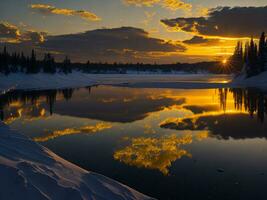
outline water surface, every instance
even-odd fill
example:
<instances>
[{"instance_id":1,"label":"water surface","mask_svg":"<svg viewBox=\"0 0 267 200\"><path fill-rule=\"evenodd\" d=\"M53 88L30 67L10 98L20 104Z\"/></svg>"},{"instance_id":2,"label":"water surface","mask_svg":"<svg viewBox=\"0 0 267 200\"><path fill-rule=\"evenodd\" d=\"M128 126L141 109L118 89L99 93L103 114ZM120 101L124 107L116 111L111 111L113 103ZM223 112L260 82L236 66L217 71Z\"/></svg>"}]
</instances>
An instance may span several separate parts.
<instances>
[{"instance_id":1,"label":"water surface","mask_svg":"<svg viewBox=\"0 0 267 200\"><path fill-rule=\"evenodd\" d=\"M155 89L100 86L76 89L35 91L16 91L0 96L0 115L2 120L10 126L45 146L64 158L84 168L110 177L138 190L143 193L161 199L267 199L266 187L267 181L267 123L265 119L267 108L267 95L262 91L255 89Z\"/></svg>"}]
</instances>

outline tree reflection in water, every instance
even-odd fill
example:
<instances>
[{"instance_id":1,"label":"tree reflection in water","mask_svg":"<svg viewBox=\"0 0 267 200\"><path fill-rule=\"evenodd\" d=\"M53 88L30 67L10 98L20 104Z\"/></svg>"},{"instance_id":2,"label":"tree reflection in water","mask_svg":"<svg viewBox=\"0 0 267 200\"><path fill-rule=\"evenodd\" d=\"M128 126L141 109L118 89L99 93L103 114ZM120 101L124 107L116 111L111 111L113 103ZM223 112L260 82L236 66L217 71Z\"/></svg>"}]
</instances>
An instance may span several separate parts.
<instances>
[{"instance_id":1,"label":"tree reflection in water","mask_svg":"<svg viewBox=\"0 0 267 200\"><path fill-rule=\"evenodd\" d=\"M254 116L256 113L259 120L259 121L264 122L265 116L267 113L267 94L260 90L255 88L245 88L247 89L239 88L234 88L230 89L219 89L219 97L222 110L226 110L227 100L227 96L228 92L233 93L234 101L236 110L243 110L243 109L247 112L248 112L251 117L255 117Z\"/></svg>"},{"instance_id":2,"label":"tree reflection in water","mask_svg":"<svg viewBox=\"0 0 267 200\"><path fill-rule=\"evenodd\" d=\"M0 95L0 118L3 122L8 116L4 109L11 105L18 102L23 105L29 104L33 106L42 103L46 103L48 107L47 110L49 110L49 114L52 115L54 111L54 105L58 98L64 98L67 102L72 98L74 93L76 89L64 89L60 90L26 91L21 90L9 92L4 94ZM265 116L267 113L267 94L262 91L258 89L252 88L248 88L244 89L240 88L233 88L231 89L225 88L221 89L218 89L219 93L219 97L221 109L225 111L227 110L227 104L229 93L233 93L235 108L237 110L247 111L252 118L256 113L259 121L264 122ZM89 95L91 91L91 87L87 87Z\"/></svg>"},{"instance_id":3,"label":"tree reflection in water","mask_svg":"<svg viewBox=\"0 0 267 200\"><path fill-rule=\"evenodd\" d=\"M53 115L54 107L55 102L56 102L58 97L61 96L67 101L71 99L75 90L78 90L76 89L63 89L59 90L44 90L40 91L36 90L30 91L25 91L21 90L13 91L0 95L0 117L1 121L6 121L9 116L10 118L9 113L5 113L4 108L8 108L12 105L17 103L21 104L21 107L24 107L26 105L30 105L34 107L36 107L41 103L46 103L48 107L50 115ZM91 89L90 87L87 88L89 92L90 94ZM13 113L12 115L17 115Z\"/></svg>"}]
</instances>

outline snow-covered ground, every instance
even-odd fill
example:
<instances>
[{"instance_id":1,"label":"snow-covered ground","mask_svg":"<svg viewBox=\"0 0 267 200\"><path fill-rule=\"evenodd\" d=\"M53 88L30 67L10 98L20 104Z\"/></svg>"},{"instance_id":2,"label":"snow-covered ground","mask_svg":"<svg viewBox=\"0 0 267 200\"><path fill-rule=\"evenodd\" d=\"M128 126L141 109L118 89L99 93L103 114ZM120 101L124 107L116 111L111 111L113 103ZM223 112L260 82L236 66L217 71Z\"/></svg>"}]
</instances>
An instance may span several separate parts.
<instances>
[{"instance_id":1,"label":"snow-covered ground","mask_svg":"<svg viewBox=\"0 0 267 200\"><path fill-rule=\"evenodd\" d=\"M231 84L232 86L237 87L257 87L266 90L267 88L267 71L255 76L248 78L247 79L245 74L242 74L234 79Z\"/></svg>"},{"instance_id":2,"label":"snow-covered ground","mask_svg":"<svg viewBox=\"0 0 267 200\"><path fill-rule=\"evenodd\" d=\"M29 199L40 200L46 200L50 199L57 200L77 200L81 199L88 200L124 200L139 199L141 200L152 199L124 185L101 175L91 172L89 172L74 165L56 155L47 149L15 131L10 130L7 126L0 124L0 172L1 176L0 181L0 199L7 200L25 200Z\"/></svg>"},{"instance_id":3,"label":"snow-covered ground","mask_svg":"<svg viewBox=\"0 0 267 200\"><path fill-rule=\"evenodd\" d=\"M267 71L256 76L249 78L242 74L235 78L230 75L199 74L184 74L186 73L178 74L88 74L80 72L75 72L66 75L59 73L51 75L42 73L36 74L29 74L19 73L11 74L7 76L0 74L0 93L4 93L9 90L16 89L35 90L52 89L73 88L97 85L112 85L132 87L163 88L177 88L184 89L191 88L189 89L208 88L235 87L257 87L265 89L267 88Z\"/></svg>"},{"instance_id":4,"label":"snow-covered ground","mask_svg":"<svg viewBox=\"0 0 267 200\"><path fill-rule=\"evenodd\" d=\"M2 92L5 91L12 89L27 89L31 90L40 89L50 89L69 88L80 87L89 86L95 84L95 78L94 80L88 77L88 74L78 73L72 73L67 75L58 73L53 75L44 73L34 74L16 73L6 76L2 74L0 76L0 89Z\"/></svg>"},{"instance_id":5,"label":"snow-covered ground","mask_svg":"<svg viewBox=\"0 0 267 200\"><path fill-rule=\"evenodd\" d=\"M139 87L157 87L186 88L190 87L193 88L198 87L203 88L220 87L231 81L232 76L222 75L200 74L137 74L87 74L79 72L74 72L67 75L58 73L53 75L49 74L39 73L41 74L27 74L21 73L11 74L7 76L3 75L4 74L0 75L0 90L2 93L8 90L13 89L25 89L29 90L42 89L50 89L69 88L82 87L102 84L123 85Z\"/></svg>"}]
</instances>

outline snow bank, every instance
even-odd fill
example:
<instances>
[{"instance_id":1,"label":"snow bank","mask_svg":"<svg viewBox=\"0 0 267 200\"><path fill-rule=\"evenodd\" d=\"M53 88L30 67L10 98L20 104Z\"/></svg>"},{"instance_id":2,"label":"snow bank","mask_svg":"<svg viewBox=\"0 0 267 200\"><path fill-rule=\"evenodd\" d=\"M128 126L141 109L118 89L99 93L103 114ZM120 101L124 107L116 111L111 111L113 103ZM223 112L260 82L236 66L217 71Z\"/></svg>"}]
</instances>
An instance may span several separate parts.
<instances>
[{"instance_id":1,"label":"snow bank","mask_svg":"<svg viewBox=\"0 0 267 200\"><path fill-rule=\"evenodd\" d=\"M59 157L47 149L10 129L4 125L0 124L0 172L1 176L0 183L0 199L10 199L14 200L29 199L48 200L46 199L61 200L75 200L83 199L106 200L115 200L136 199L145 200L150 198L128 187L108 178L98 174L84 170Z\"/></svg>"},{"instance_id":2,"label":"snow bank","mask_svg":"<svg viewBox=\"0 0 267 200\"><path fill-rule=\"evenodd\" d=\"M2 74L0 76L0 89L2 92L5 91L12 89L32 89L30 90L39 89L52 89L67 88L82 87L89 86L95 84L94 80L90 79L87 74L79 73L80 72L75 72L67 75L58 73L53 75L44 73L34 74L16 73L6 76Z\"/></svg>"},{"instance_id":3,"label":"snow bank","mask_svg":"<svg viewBox=\"0 0 267 200\"><path fill-rule=\"evenodd\" d=\"M102 84L121 85L133 85L138 84L137 87L150 87L154 85L157 87L171 87L175 88L184 87L190 87L191 82L195 84L190 88L195 87L199 84L203 89L203 87L208 88L216 87L218 84L221 85L231 80L231 76L221 75L199 74L159 74L161 75L153 74L95 74L88 74L80 72L74 72L66 75L58 73L53 75L41 73L37 74L29 74L19 73L11 74L7 76L3 75L4 74L0 75L0 91L3 93L11 89L21 89L34 90L53 89L72 88L83 87Z\"/></svg>"},{"instance_id":4,"label":"snow bank","mask_svg":"<svg viewBox=\"0 0 267 200\"><path fill-rule=\"evenodd\" d=\"M234 79L231 84L234 87L255 87L263 89L267 89L267 71L255 76L248 78L247 79L245 74L242 74Z\"/></svg>"}]
</instances>

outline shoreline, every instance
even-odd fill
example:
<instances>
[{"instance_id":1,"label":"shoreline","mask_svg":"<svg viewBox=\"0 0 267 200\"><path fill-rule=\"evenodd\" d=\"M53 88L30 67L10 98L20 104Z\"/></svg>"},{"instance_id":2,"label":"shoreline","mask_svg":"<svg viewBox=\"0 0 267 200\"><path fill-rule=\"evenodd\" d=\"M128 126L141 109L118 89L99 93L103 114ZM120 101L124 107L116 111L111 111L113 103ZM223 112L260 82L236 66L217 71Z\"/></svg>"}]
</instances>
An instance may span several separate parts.
<instances>
[{"instance_id":1,"label":"shoreline","mask_svg":"<svg viewBox=\"0 0 267 200\"><path fill-rule=\"evenodd\" d=\"M4 94L10 91L19 90L45 90L64 89L99 86L99 85L103 85L119 87L142 88L147 88L192 89L203 89L226 88L257 88L263 90L267 90L267 71L257 76L247 78L243 75L234 78L232 75L219 74L89 74L78 72L74 72L70 74L45 74L41 73L37 74L31 74L17 73L6 76L0 73L0 94Z\"/></svg>"},{"instance_id":2,"label":"shoreline","mask_svg":"<svg viewBox=\"0 0 267 200\"><path fill-rule=\"evenodd\" d=\"M74 72L68 75L62 74L25 74L21 73L11 74L7 76L3 75L0 75L0 92L5 93L10 90L40 90L57 89L72 88L87 87L99 85L128 86L126 87L145 87L152 88L150 87L177 88L182 88L180 89L189 88L193 89L202 88L227 87L233 76L225 75L199 74L162 74L158 75L152 74L137 74L87 74L79 72Z\"/></svg>"}]
</instances>

